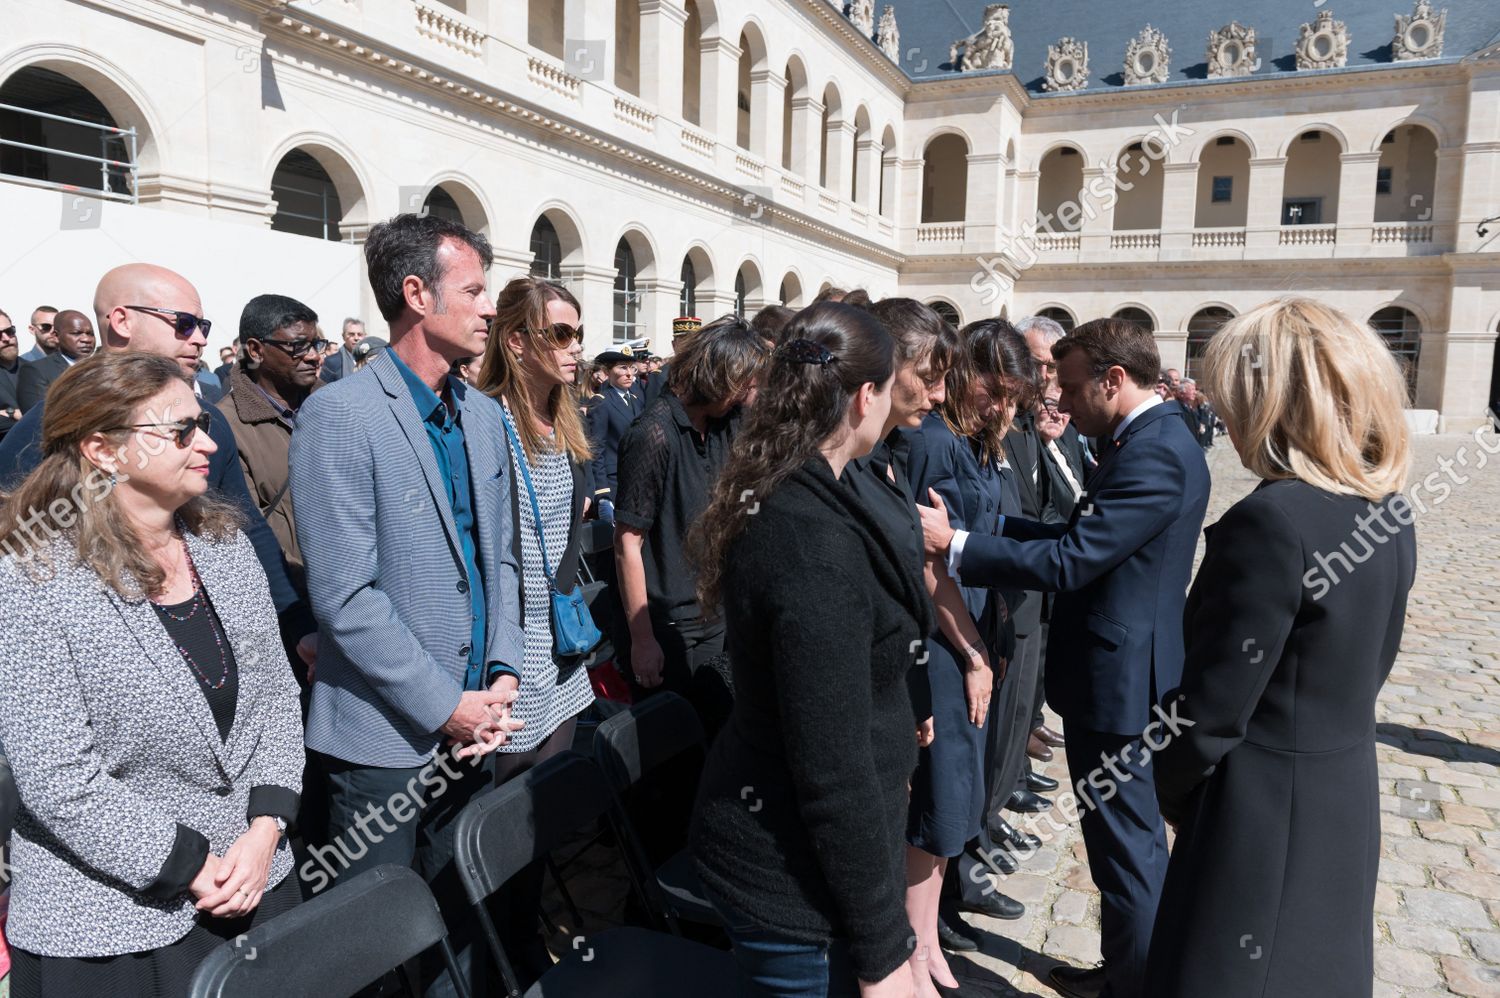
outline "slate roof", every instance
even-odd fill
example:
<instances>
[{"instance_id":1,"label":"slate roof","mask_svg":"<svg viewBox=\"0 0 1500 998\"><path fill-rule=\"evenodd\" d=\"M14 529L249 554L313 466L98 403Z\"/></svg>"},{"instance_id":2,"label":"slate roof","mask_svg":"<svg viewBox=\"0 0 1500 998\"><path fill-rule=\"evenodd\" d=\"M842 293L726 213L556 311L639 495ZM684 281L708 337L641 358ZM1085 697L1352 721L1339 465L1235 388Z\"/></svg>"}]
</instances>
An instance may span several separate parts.
<instances>
[{"instance_id":1,"label":"slate roof","mask_svg":"<svg viewBox=\"0 0 1500 998\"><path fill-rule=\"evenodd\" d=\"M1088 43L1090 78L1084 93L1124 88L1123 69L1126 44L1148 24L1164 32L1172 52L1169 85L1208 80L1206 57L1209 35L1234 20L1257 30L1260 65L1254 79L1295 74L1295 47L1302 23L1314 21L1320 10L1328 10L1348 27L1350 46L1347 69L1392 63L1390 43L1395 33L1395 15L1412 13L1412 0L1142 0L1009 0L1011 29L1014 46L1013 72L1029 92L1041 94L1048 47L1067 35ZM894 6L899 28L903 71L916 80L949 77L956 73L948 58L951 43L979 29L988 0L876 0L876 21L888 3ZM1424 64L1452 62L1500 41L1500 0L1434 0L1434 11L1448 10L1443 56Z\"/></svg>"}]
</instances>

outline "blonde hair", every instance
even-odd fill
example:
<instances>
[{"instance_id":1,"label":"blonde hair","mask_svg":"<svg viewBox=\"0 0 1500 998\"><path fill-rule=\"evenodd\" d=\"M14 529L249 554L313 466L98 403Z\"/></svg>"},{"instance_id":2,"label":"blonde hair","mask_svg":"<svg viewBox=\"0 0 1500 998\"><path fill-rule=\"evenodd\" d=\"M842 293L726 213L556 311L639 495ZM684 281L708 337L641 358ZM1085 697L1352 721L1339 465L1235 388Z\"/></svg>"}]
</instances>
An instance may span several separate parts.
<instances>
[{"instance_id":1,"label":"blonde hair","mask_svg":"<svg viewBox=\"0 0 1500 998\"><path fill-rule=\"evenodd\" d=\"M1338 310L1304 297L1281 297L1265 303L1228 322L1209 342L1201 385L1234 435L1247 469L1267 480L1297 479L1326 491L1378 500L1405 487L1411 464L1410 440L1404 410L1409 400L1398 362L1376 332Z\"/></svg>"}]
</instances>

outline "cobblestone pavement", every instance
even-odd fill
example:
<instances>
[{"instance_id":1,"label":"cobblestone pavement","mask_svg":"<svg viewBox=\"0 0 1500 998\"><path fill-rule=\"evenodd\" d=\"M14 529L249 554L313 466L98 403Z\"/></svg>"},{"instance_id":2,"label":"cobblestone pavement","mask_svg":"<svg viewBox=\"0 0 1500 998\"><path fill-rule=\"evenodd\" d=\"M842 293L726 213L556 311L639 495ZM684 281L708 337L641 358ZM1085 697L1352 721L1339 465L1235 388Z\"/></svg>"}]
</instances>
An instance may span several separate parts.
<instances>
[{"instance_id":1,"label":"cobblestone pavement","mask_svg":"<svg viewBox=\"0 0 1500 998\"><path fill-rule=\"evenodd\" d=\"M1469 436L1417 437L1414 481L1438 471L1424 492L1428 508L1417 520L1419 559L1402 648L1377 709L1383 842L1374 930L1376 998L1500 997L1500 715L1500 485L1500 454L1481 456L1482 448ZM1099 959L1098 898L1089 876L1076 824L1068 825L1054 807L1053 822L1067 827L999 887L1028 906L1026 915L1013 923L966 915L983 940L980 953L948 960L969 993L986 996L1055 995L1044 975L1061 961L1087 967ZM1256 484L1225 441L1210 452L1213 493L1206 522L1211 523ZM1067 784L1061 752L1043 771ZM1482 444L1500 452L1500 441L1486 433Z\"/></svg>"}]
</instances>

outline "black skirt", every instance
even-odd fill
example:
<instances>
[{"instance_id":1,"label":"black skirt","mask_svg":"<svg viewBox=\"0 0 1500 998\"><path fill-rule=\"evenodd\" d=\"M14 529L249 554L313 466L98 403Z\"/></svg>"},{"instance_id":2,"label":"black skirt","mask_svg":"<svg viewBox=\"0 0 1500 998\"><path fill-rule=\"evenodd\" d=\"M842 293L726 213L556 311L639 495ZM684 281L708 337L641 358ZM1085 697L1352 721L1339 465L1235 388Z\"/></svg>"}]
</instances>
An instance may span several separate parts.
<instances>
[{"instance_id":1,"label":"black skirt","mask_svg":"<svg viewBox=\"0 0 1500 998\"><path fill-rule=\"evenodd\" d=\"M12 947L11 998L77 998L81 996L127 995L133 998L187 998L193 976L199 965L214 948L247 932L251 928L294 908L301 900L297 876L292 872L273 890L265 894L256 910L245 917L230 919L202 917L183 938L154 950L98 958L38 956Z\"/></svg>"}]
</instances>

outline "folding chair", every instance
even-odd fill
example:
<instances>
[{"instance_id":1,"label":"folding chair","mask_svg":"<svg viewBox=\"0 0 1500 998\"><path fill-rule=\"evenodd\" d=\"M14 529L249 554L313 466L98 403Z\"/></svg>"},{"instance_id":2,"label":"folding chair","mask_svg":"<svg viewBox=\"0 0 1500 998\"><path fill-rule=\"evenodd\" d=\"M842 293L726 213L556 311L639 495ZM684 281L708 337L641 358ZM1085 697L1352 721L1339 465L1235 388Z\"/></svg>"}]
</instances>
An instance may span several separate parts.
<instances>
[{"instance_id":1,"label":"folding chair","mask_svg":"<svg viewBox=\"0 0 1500 998\"><path fill-rule=\"evenodd\" d=\"M697 998L712 993L721 996L744 994L743 979L731 954L671 935L633 927L618 928L573 936L573 948L523 994L484 901L533 860L546 855L578 831L604 816L620 830L618 808L602 773L589 759L568 750L470 802L456 821L455 864L476 917L511 998L595 998L601 994L624 998ZM633 891L644 892L632 864L626 864Z\"/></svg>"},{"instance_id":2,"label":"folding chair","mask_svg":"<svg viewBox=\"0 0 1500 998\"><path fill-rule=\"evenodd\" d=\"M212 951L195 973L189 998L263 998L270 995L312 995L318 998L347 998L433 946L438 946L459 998L469 998L468 982L460 971L435 899L424 880L409 867L383 865L342 881L323 893Z\"/></svg>"},{"instance_id":3,"label":"folding chair","mask_svg":"<svg viewBox=\"0 0 1500 998\"><path fill-rule=\"evenodd\" d=\"M669 765L697 761L701 767L707 740L696 711L685 698L669 692L659 693L604 721L595 733L594 748L595 760L624 806L631 790L647 777ZM662 898L677 918L705 925L722 926L722 920L705 896L686 849L679 849L654 868L654 875ZM631 850L638 856L645 856L643 847ZM697 773L692 773L695 788ZM633 828L630 833L639 840Z\"/></svg>"}]
</instances>

